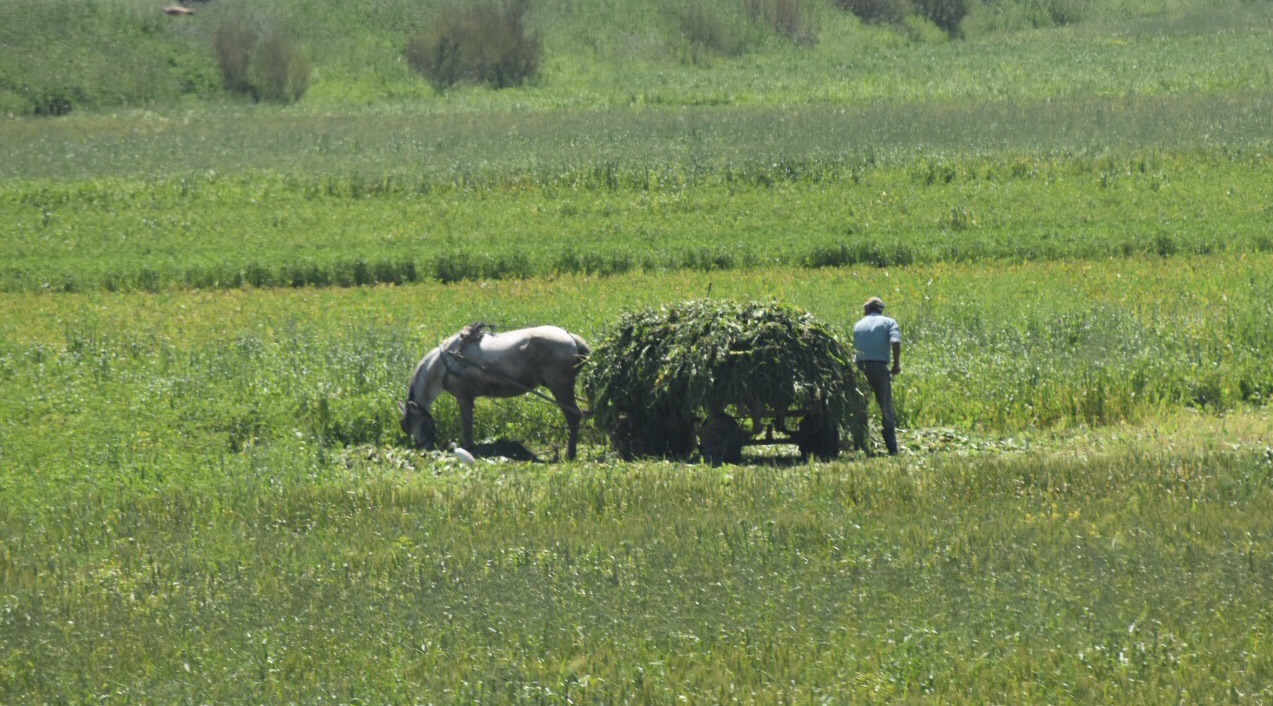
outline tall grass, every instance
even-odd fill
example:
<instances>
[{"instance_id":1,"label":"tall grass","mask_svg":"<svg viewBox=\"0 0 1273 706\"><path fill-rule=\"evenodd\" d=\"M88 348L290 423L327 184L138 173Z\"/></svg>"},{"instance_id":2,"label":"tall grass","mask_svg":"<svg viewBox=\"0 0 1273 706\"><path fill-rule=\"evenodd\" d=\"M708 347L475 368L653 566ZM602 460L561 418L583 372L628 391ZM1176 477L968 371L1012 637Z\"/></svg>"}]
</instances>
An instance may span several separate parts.
<instances>
[{"instance_id":1,"label":"tall grass","mask_svg":"<svg viewBox=\"0 0 1273 706\"><path fill-rule=\"evenodd\" d=\"M437 700L524 703L847 700L976 703L1005 700L1146 703L1178 699L1260 701L1268 697L1273 664L1259 648L1273 628L1268 578L1273 570L1268 434L1227 438L1205 424L1175 429L1172 450L1156 435L1073 451L1006 458L938 457L920 462L715 471L669 465L479 468L462 473L442 465L399 470L361 454L328 459L312 450L242 455L228 464L226 482L208 493L178 488L113 497L90 492L64 503L22 506L0 499L0 697L7 703L164 700L416 702L424 693ZM347 464L349 479L334 483L271 483L269 473L338 469Z\"/></svg>"},{"instance_id":2,"label":"tall grass","mask_svg":"<svg viewBox=\"0 0 1273 706\"><path fill-rule=\"evenodd\" d=\"M987 702L1025 693L1027 700L1157 702L1185 691L1202 699L1266 694L1273 665L1250 645L1269 632L1272 453L1266 404L1273 391L1273 267L1268 254L983 265L660 274L372 288L0 297L0 701L413 700L422 692L453 700L584 702L821 698ZM624 309L708 293L779 300L804 306L843 332L867 295L882 294L904 327L906 372L896 383L904 459L705 469L672 464L617 465L590 429L580 464L563 467L481 464L472 468L408 449L398 434L395 409L414 361L444 335L478 318L506 328L552 321L595 339ZM566 432L556 409L524 400L481 404L477 434L521 440L549 459ZM459 433L455 405L445 398L436 409L444 435ZM955 454L929 454L927 444L946 435L968 439Z\"/></svg>"},{"instance_id":3,"label":"tall grass","mask_svg":"<svg viewBox=\"0 0 1273 706\"><path fill-rule=\"evenodd\" d=\"M797 111L760 107L706 107L677 110L554 111L522 115L497 110L471 122L444 113L391 111L344 115L306 115L271 106L193 114L143 114L69 117L57 122L13 121L0 130L0 179L78 181L107 176L201 178L261 171L299 178L359 179L371 189L381 179L427 181L435 186L564 182L569 186L593 171L610 171L627 185L658 188L663 177L728 171L755 172L757 179L778 179L788 166L896 166L926 160L953 162L1042 157L1091 159L1147 152L1237 151L1267 154L1273 104L1268 90L1232 96L1094 97L1032 101L963 101L957 104L843 105L806 106Z\"/></svg>"}]
</instances>

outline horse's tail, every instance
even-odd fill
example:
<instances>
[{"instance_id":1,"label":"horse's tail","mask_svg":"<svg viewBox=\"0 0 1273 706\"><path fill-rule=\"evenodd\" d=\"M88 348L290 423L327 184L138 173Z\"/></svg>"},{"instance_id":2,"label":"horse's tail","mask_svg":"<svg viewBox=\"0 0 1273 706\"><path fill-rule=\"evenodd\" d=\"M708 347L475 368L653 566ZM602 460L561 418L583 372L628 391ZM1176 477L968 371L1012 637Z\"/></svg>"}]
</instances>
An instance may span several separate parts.
<instances>
[{"instance_id":1,"label":"horse's tail","mask_svg":"<svg viewBox=\"0 0 1273 706\"><path fill-rule=\"evenodd\" d=\"M574 369L575 373L578 374L589 357L592 353L591 347L578 335L571 333L570 335L576 345L576 363ZM580 410L583 419L586 420L592 418L592 413L591 409ZM576 404L582 400L576 396L575 400ZM590 402L587 406L591 407Z\"/></svg>"},{"instance_id":2,"label":"horse's tail","mask_svg":"<svg viewBox=\"0 0 1273 706\"><path fill-rule=\"evenodd\" d=\"M592 353L591 347L578 335L571 333L570 335L576 344L577 350L576 355L577 361L577 365L582 365Z\"/></svg>"}]
</instances>

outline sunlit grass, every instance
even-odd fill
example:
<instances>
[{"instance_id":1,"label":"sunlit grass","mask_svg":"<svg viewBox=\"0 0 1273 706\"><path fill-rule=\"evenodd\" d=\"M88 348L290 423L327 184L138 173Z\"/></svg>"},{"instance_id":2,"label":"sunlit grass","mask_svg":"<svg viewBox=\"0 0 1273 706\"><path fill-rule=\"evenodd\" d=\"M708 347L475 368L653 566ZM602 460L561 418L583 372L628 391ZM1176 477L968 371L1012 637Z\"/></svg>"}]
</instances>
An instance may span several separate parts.
<instances>
[{"instance_id":1,"label":"sunlit grass","mask_svg":"<svg viewBox=\"0 0 1273 706\"><path fill-rule=\"evenodd\" d=\"M1023 455L941 456L790 468L582 464L564 467L417 465L409 471L350 455L350 475L336 483L274 483L241 467L212 493L172 488L115 498L91 493L54 505L0 506L0 648L0 693L8 703L93 700L340 701L494 700L504 702L674 702L679 694L696 699L776 702L814 698L981 703L1015 693L1030 701L1156 703L1185 693L1196 699L1267 699L1273 665L1259 647L1273 628L1268 578L1273 570L1268 418L1234 422L1186 418ZM269 457L275 465L329 465L311 452Z\"/></svg>"}]
</instances>

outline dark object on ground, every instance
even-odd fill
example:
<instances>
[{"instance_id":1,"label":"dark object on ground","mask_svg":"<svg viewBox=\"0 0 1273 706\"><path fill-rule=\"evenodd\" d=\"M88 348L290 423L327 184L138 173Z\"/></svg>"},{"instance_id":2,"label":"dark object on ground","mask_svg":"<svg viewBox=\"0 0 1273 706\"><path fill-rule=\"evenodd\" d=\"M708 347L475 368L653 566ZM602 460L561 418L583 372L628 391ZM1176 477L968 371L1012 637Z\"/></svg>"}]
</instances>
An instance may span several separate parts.
<instances>
[{"instance_id":1,"label":"dark object on ground","mask_svg":"<svg viewBox=\"0 0 1273 706\"><path fill-rule=\"evenodd\" d=\"M500 438L494 441L475 444L474 448L469 450L475 455L480 458L502 457L515 461L538 463L544 462L523 444L518 441Z\"/></svg>"}]
</instances>

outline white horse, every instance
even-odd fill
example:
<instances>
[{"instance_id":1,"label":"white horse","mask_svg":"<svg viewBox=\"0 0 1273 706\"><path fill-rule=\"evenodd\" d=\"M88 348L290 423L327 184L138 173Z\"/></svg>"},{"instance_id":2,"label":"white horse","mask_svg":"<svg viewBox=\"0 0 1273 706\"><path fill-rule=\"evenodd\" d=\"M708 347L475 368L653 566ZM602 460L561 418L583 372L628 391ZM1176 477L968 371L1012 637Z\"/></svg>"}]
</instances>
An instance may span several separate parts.
<instances>
[{"instance_id":1,"label":"white horse","mask_svg":"<svg viewBox=\"0 0 1273 706\"><path fill-rule=\"evenodd\" d=\"M575 384L581 365L592 351L583 339L558 327L542 326L495 334L486 331L483 323L465 328L425 355L415 369L411 379L405 404L400 406L402 428L420 447L433 448L436 441L436 425L430 408L444 390L458 401L463 426L464 446L471 450L473 446L473 410L476 397L512 397L530 393L550 399L536 388L546 386L567 420L569 432L567 458L572 460L576 457L579 424L584 415L576 403Z\"/></svg>"}]
</instances>

